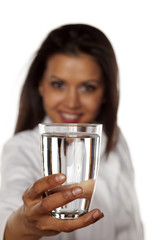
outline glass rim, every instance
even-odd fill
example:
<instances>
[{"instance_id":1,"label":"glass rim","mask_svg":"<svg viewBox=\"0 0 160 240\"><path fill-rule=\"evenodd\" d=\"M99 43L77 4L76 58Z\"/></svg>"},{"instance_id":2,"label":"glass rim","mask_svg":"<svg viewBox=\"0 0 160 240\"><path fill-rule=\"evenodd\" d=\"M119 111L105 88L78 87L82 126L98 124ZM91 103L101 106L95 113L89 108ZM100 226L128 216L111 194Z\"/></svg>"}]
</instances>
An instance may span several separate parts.
<instances>
[{"instance_id":1,"label":"glass rim","mask_svg":"<svg viewBox=\"0 0 160 240\"><path fill-rule=\"evenodd\" d=\"M84 127L82 126L87 127L87 126L90 127L88 126L94 127L101 126L104 124L98 123L40 123L37 125L41 126L45 126L43 127L47 126L45 127L60 126L74 126L72 127L77 126L81 126Z\"/></svg>"}]
</instances>

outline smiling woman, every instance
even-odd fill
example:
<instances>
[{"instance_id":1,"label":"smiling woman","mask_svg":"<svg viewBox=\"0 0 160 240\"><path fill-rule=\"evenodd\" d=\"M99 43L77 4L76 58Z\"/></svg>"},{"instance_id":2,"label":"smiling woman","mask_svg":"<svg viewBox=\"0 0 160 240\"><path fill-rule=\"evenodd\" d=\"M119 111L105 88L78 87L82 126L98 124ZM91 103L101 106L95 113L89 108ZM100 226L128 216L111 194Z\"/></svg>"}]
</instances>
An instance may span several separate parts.
<instances>
[{"instance_id":1,"label":"smiling woman","mask_svg":"<svg viewBox=\"0 0 160 240\"><path fill-rule=\"evenodd\" d=\"M55 77L61 77L61 85L63 80L67 81L69 78L75 83L71 77L74 74L78 81L94 80L97 78L103 85L103 95L100 91L100 85L97 89L97 98L93 103L98 107L97 103L101 101L99 108L95 113L93 119L89 119L89 121L96 121L103 124L103 127L108 137L107 145L106 147L108 152L113 147L116 141L118 129L117 126L117 114L119 99L118 78L118 67L114 51L107 37L99 30L91 26L83 24L72 24L63 26L50 32L38 51L31 65L22 90L20 102L20 106L15 133L28 129L31 129L44 119L45 111L43 104L43 98L39 90L46 73L50 71L56 74L55 69L59 73L63 66L64 68L60 76ZM94 99L89 99L89 95L85 96L85 101L91 102ZM71 104L75 104L75 101L68 101L69 99L66 100ZM72 113L73 110L70 110L65 113ZM72 95L68 94L68 98L74 94L72 90ZM62 63L58 64L62 59L63 59ZM71 61L64 61L66 59ZM88 65L89 65L89 69L87 70ZM84 79L85 76L88 79ZM77 74L75 73L77 69ZM78 103L76 99L76 104Z\"/></svg>"},{"instance_id":2,"label":"smiling woman","mask_svg":"<svg viewBox=\"0 0 160 240\"><path fill-rule=\"evenodd\" d=\"M46 69L43 77L40 83L39 88L40 93L43 99L43 104L45 111L50 118L53 122L62 123L87 123L94 122L97 115L98 115L104 96L104 83L102 79L102 75L100 67L90 55L80 53L80 54L74 56L58 54L54 55L48 60Z\"/></svg>"},{"instance_id":3,"label":"smiling woman","mask_svg":"<svg viewBox=\"0 0 160 240\"><path fill-rule=\"evenodd\" d=\"M103 240L143 240L143 231L134 184L134 173L127 144L117 124L117 113L119 100L118 77L118 70L117 63L113 49L107 37L97 28L83 24L72 24L63 26L51 31L40 47L30 67L22 89L19 112L14 137L5 145L2 156L2 186L0 194L0 240L36 240L41 238L47 240L49 235L54 240L65 239L84 240L92 240L96 239ZM46 123L103 123L103 130L99 172L91 211L73 220L63 220L52 217L50 213L51 209L59 208L76 199L89 196L90 186L80 183L73 184L73 188L62 187L66 180L66 176L62 174L55 174L42 178L41 171L39 144L39 137L37 124L41 122ZM42 198L45 192L50 191L54 194ZM56 192L57 188L62 190Z\"/></svg>"}]
</instances>

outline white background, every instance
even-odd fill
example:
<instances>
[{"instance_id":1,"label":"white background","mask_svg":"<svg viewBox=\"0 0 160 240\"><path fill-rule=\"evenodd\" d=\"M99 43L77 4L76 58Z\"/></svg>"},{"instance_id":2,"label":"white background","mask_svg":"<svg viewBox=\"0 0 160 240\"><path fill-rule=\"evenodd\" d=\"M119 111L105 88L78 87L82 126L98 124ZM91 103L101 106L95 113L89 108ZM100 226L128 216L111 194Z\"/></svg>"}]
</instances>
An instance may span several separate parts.
<instances>
[{"instance_id":1,"label":"white background","mask_svg":"<svg viewBox=\"0 0 160 240\"><path fill-rule=\"evenodd\" d=\"M136 175L136 185L140 208L145 230L146 240L153 240L160 239L159 223L160 209L160 189L159 185L160 181L160 129L159 125L160 121L160 89L159 85L160 77L160 7L157 0L115 0L105 1L101 0L97 1L91 0L57 0L0 0L0 110L1 114L0 135L0 152L4 143L13 133L17 112L19 95L22 83L33 54L48 32L52 29L60 25L67 23L87 23L96 26L106 33L111 41L116 53L120 71L121 87L121 93L119 113L119 124L129 144Z\"/></svg>"}]
</instances>

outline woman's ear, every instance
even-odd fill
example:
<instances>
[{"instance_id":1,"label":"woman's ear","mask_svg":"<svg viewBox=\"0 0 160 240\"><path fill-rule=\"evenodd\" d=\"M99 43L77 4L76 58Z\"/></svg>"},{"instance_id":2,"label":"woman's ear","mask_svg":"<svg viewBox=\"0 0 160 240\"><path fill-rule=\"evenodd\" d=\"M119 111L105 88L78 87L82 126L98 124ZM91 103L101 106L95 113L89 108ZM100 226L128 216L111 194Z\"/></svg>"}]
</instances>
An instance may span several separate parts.
<instances>
[{"instance_id":1,"label":"woman's ear","mask_svg":"<svg viewBox=\"0 0 160 240\"><path fill-rule=\"evenodd\" d=\"M43 87L41 83L38 88L38 89L40 96L43 96Z\"/></svg>"}]
</instances>

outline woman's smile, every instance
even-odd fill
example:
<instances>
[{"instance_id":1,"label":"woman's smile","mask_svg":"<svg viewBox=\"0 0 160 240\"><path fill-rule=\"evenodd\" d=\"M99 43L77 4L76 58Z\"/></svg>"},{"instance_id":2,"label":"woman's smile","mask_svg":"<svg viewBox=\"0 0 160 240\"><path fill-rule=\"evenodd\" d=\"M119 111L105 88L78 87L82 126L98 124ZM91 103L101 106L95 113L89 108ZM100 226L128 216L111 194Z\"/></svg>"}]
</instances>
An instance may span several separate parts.
<instances>
[{"instance_id":1,"label":"woman's smile","mask_svg":"<svg viewBox=\"0 0 160 240\"><path fill-rule=\"evenodd\" d=\"M60 116L63 122L68 123L74 123L79 122L79 121L83 114L79 113L72 113L61 111L59 111Z\"/></svg>"}]
</instances>

